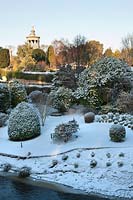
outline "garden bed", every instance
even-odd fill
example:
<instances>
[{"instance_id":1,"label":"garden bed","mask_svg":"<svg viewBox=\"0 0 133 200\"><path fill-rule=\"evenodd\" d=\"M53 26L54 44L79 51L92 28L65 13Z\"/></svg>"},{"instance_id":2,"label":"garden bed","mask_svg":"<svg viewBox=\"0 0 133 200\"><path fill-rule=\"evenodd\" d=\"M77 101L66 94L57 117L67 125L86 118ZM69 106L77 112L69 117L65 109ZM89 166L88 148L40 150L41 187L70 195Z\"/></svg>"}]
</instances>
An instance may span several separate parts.
<instances>
[{"instance_id":1,"label":"garden bed","mask_svg":"<svg viewBox=\"0 0 133 200\"><path fill-rule=\"evenodd\" d=\"M84 123L83 115L75 115L66 115L57 117L49 116L46 120L45 125L42 129L42 133L39 137L32 140L22 142L22 148L21 146L21 142L12 142L8 140L7 127L0 128L0 156L1 172L2 170L2 164L6 163L10 163L12 167L11 172L15 170L19 171L21 167L26 166L31 168L31 177L41 181L50 181L72 187L75 189L83 191L88 194L95 193L116 198L131 199L133 198L133 142L133 131L126 126L126 139L124 142L118 143L110 141L109 134L109 129L113 123L100 123L96 122L88 124ZM57 143L52 141L51 137L51 133L53 133L55 127L62 122L67 122L74 119L79 123L80 130L73 136L69 142L65 143ZM98 163L93 168L90 163L95 160ZM14 155L18 157L14 157L14 158L9 155ZM65 155L68 159L63 159ZM53 166L53 161L56 162ZM9 154L8 158L6 154Z\"/></svg>"}]
</instances>

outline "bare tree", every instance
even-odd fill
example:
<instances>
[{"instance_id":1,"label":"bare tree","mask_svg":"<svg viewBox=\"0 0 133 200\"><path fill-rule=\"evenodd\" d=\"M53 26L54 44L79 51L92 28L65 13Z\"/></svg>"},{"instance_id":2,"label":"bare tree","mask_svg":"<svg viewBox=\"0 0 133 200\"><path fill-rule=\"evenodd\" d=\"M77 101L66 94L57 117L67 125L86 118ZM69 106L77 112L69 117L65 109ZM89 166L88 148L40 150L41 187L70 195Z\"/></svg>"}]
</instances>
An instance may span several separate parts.
<instances>
[{"instance_id":1,"label":"bare tree","mask_svg":"<svg viewBox=\"0 0 133 200\"><path fill-rule=\"evenodd\" d=\"M129 65L133 65L133 34L129 34L124 38L122 40L122 57Z\"/></svg>"},{"instance_id":2,"label":"bare tree","mask_svg":"<svg viewBox=\"0 0 133 200\"><path fill-rule=\"evenodd\" d=\"M74 38L74 46L76 54L75 55L75 60L78 67L80 65L82 61L80 60L82 60L82 56L81 56L85 50L86 38L84 36L78 35Z\"/></svg>"}]
</instances>

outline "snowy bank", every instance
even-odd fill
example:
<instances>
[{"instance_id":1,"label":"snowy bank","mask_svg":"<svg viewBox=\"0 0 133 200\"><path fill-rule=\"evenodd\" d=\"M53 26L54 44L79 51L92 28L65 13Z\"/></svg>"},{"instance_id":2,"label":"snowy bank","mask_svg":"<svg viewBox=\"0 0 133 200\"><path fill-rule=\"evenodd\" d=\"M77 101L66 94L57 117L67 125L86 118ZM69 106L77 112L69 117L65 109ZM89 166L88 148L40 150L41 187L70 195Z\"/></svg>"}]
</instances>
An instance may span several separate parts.
<instances>
[{"instance_id":1,"label":"snowy bank","mask_svg":"<svg viewBox=\"0 0 133 200\"><path fill-rule=\"evenodd\" d=\"M133 134L132 130L126 127L126 141L119 143L111 142L109 138L109 129L112 123L99 123L95 122L90 124L85 124L82 115L65 115L67 116L55 117L50 116L46 120L45 125L42 129L42 133L41 136L32 140L22 142L23 147L21 148L20 142L12 142L8 140L7 127L0 128L0 151L1 155L0 158L1 172L2 170L2 164L9 163L12 165L12 171L19 171L20 167L26 166L31 168L31 177L40 180L50 181L61 184L73 187L75 189L84 191L86 193L91 194L95 193L111 197L115 196L118 200L119 197L126 199L127 198L132 199L133 197ZM54 129L59 123L66 122L74 118L78 121L80 130L75 135L68 143L54 143L51 138L51 133L53 133ZM96 160L97 164L93 169L90 165L92 160ZM15 155L19 157L14 158L2 156L4 154ZM54 162L56 159L56 165L52 165L54 159ZM68 157L64 160L64 155Z\"/></svg>"}]
</instances>

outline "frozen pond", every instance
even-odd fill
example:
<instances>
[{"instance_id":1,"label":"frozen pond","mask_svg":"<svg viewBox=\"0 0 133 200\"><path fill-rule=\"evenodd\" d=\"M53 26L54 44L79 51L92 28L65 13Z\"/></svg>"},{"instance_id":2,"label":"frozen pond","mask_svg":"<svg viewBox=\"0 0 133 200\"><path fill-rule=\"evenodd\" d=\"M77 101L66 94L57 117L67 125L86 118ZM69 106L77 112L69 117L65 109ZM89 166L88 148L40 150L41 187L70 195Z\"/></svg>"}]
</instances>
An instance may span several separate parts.
<instances>
[{"instance_id":1,"label":"frozen pond","mask_svg":"<svg viewBox=\"0 0 133 200\"><path fill-rule=\"evenodd\" d=\"M19 181L12 180L5 177L1 177L0 175L0 190L1 194L0 196L0 200L10 200L8 199L17 200L55 200L83 200L81 199L88 200L105 200L105 198L101 198L91 197L87 196L70 194L66 194L59 192L53 191L53 190L42 187L34 186L36 185L31 185L19 182Z\"/></svg>"}]
</instances>

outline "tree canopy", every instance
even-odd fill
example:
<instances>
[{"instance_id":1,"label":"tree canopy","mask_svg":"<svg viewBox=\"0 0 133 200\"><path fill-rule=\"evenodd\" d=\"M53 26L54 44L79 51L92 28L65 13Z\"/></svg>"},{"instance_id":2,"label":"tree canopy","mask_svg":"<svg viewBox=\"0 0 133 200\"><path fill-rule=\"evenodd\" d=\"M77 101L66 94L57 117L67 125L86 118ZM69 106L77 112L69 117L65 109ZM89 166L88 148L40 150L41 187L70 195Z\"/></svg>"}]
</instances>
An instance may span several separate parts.
<instances>
[{"instance_id":1,"label":"tree canopy","mask_svg":"<svg viewBox=\"0 0 133 200\"><path fill-rule=\"evenodd\" d=\"M47 60L50 65L51 66L55 66L56 64L56 59L53 46L51 44L48 48L47 53Z\"/></svg>"},{"instance_id":2,"label":"tree canopy","mask_svg":"<svg viewBox=\"0 0 133 200\"><path fill-rule=\"evenodd\" d=\"M41 49L34 49L32 52L32 58L35 59L36 62L43 61L47 60L46 59L46 55L45 52Z\"/></svg>"}]
</instances>

